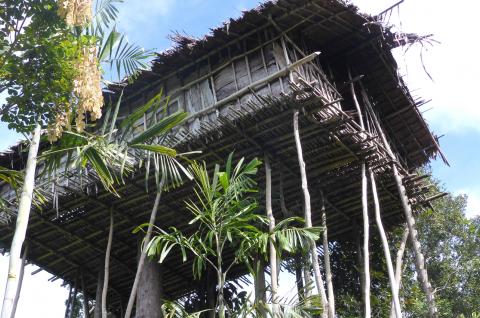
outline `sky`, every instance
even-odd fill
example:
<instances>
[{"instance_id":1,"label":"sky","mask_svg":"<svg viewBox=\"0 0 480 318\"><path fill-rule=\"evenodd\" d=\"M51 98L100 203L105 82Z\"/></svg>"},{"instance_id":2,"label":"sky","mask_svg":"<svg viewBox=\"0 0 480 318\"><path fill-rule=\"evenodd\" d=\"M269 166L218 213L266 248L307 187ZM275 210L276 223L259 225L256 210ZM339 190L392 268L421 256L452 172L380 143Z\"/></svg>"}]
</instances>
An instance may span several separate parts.
<instances>
[{"instance_id":1,"label":"sky","mask_svg":"<svg viewBox=\"0 0 480 318\"><path fill-rule=\"evenodd\" d=\"M437 135L444 135L440 140L441 147L449 161L450 167L446 166L441 160L436 160L431 163L432 174L444 184L446 189L456 194L468 194L467 216L480 215L480 124L480 106L478 100L480 66L477 39L478 20L477 13L480 8L480 1L458 0L454 2L443 0L406 0L401 6L399 12L395 11L391 21L405 32L414 32L420 34L433 34L433 38L441 43L427 48L422 52L424 64L433 81L427 75L420 60L420 50L414 47L406 52L397 49L394 53L409 87L413 94L433 101L420 108L431 128ZM174 31L183 32L191 36L200 37L229 18L239 16L242 10L253 8L258 4L258 0L125 0L124 4L119 6L120 14L118 28L126 33L130 40L144 47L161 51L169 48L171 44L166 36ZM34 276L30 276L35 266L27 266L17 317L21 318L34 317L64 317L64 302L67 296L67 289L61 286L59 279L53 283L47 281L52 275L42 271ZM354 1L364 13L377 14L397 1L393 0L358 0ZM0 151L19 140L21 136L15 135L1 122L0 127ZM0 299L3 299L3 289L8 262L6 257L0 256ZM280 288L286 293L294 287L287 283Z\"/></svg>"}]
</instances>

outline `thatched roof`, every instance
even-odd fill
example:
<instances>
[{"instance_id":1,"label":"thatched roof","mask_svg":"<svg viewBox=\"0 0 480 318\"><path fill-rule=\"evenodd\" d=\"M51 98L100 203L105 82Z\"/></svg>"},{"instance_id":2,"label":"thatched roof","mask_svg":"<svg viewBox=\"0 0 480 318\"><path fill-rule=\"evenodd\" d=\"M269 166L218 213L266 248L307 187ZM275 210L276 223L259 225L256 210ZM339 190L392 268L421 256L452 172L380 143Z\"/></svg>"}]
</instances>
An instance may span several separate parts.
<instances>
[{"instance_id":1,"label":"thatched roof","mask_svg":"<svg viewBox=\"0 0 480 318\"><path fill-rule=\"evenodd\" d=\"M143 93L154 90L167 78L179 74L188 74L198 61L225 48L227 44L248 36L252 31L270 26L269 16L286 29L305 20L297 30L307 37L313 46L321 48L322 57L334 70L348 60L355 68L354 73L364 75L362 80L374 102L374 106L395 149L404 159L402 173L407 179L405 184L417 209L427 203L426 189L420 180L409 174L412 170L426 163L439 152L438 145L416 106L420 101L413 99L404 83L397 73L397 66L390 51L399 44L398 36L381 26L375 18L358 13L355 6L332 0L281 0L266 2L257 8L246 12L238 19L229 21L200 40L177 36L175 47L157 55L151 71L143 71L135 81L125 87L124 99L129 103L141 98ZM87 294L93 295L95 291L98 264L103 255L108 229L108 208L114 207L116 223L113 245L111 285L114 291L110 304L116 306L128 297L136 267L137 237L131 234L132 229L148 220L154 194L144 192L144 176L140 172L118 190L120 199L99 189L94 175L85 176L80 185L72 172L70 185L59 190L58 211L55 206L32 214L26 240L34 247L30 249L29 260L67 282L74 282L78 271L84 271ZM396 225L403 220L400 202L390 174L388 157L379 145L377 136L361 137L351 115L339 111L333 121L313 123L303 118L300 123L312 195L313 211L318 210L319 202L318 190L323 189L327 199L329 230L332 239L343 239L351 237L354 224L361 214L359 163L365 159L379 175L380 198L387 227ZM312 97L297 100L286 97L282 99L273 99L260 108L249 104L214 123L205 123L199 131L178 136L178 150L203 150L200 158L211 164L226 158L230 151L236 150L236 156L261 157L266 153L273 157L273 181L278 186L280 178L285 178L285 196L290 209L300 215L302 199L299 186L298 168L292 135L291 111L294 107L315 108L319 101ZM166 228L171 225L191 231L183 201L193 195L190 183L163 196L157 223ZM179 297L194 288L190 264L181 262L181 258L173 254L167 261L164 286L167 297ZM22 168L23 157L18 147L0 156L0 165ZM0 244L8 248L13 232L13 223L0 228ZM347 96L345 79L336 79L341 94ZM233 276L245 273L244 268L238 267L232 272ZM314 223L319 223L319 215L314 213ZM259 172L259 184L263 185L263 176ZM111 86L113 92L121 87Z\"/></svg>"}]
</instances>

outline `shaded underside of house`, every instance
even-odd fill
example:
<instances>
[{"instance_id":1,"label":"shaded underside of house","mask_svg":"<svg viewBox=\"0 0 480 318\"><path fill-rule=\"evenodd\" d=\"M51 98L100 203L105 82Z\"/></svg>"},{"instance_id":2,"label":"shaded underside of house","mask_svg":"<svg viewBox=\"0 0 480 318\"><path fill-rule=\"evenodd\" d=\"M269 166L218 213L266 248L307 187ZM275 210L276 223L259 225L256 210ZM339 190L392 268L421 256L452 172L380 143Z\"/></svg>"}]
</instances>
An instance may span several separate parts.
<instances>
[{"instance_id":1,"label":"shaded underside of house","mask_svg":"<svg viewBox=\"0 0 480 318\"><path fill-rule=\"evenodd\" d=\"M321 66L328 66L327 74L341 97L342 108L337 107L340 98L329 104L318 95L310 82L302 81L282 94L252 94L253 98L243 103L239 100L227 113L217 112L214 120L201 117L200 124L194 129L187 124L171 141L178 151L202 150L192 158L205 161L209 167L222 162L234 150L236 158L270 157L272 166L274 215L280 219L279 194L282 186L288 211L303 216L303 201L300 184L300 176L293 134L293 109L301 109L300 130L312 201L313 223L320 224L320 190L325 196L330 240L354 239L356 224L361 222L361 188L360 165L365 161L377 176L383 220L388 229L403 222L403 211L391 171L392 160L377 134L362 129L358 126L344 63L351 66L353 76L360 77L397 158L411 202L418 211L429 205L428 188L414 171L439 153L437 141L428 128L417 107L421 100L414 100L397 72L397 67L390 50L399 45L402 38L382 26L381 19L358 14L355 7L335 1L317 0L284 0L267 3L216 29L202 40L177 37L177 47L158 55L151 70L142 72L135 81L124 87L111 86L110 91L124 90L123 109L134 108L137 102L157 93L168 78L175 76L182 78L206 58L209 62L224 49L241 41L254 47L259 45L258 32L274 28L284 30L280 36L300 34L307 47L320 51ZM94 298L101 261L104 257L109 223L109 210L113 208L115 221L111 264L109 305L118 309L128 298L135 273L139 236L131 233L135 227L148 221L155 195L153 177L148 180L150 192L145 191L145 174L140 170L118 188L119 198L104 191L93 173L79 177L77 171L69 171L62 178L69 181L55 186L55 191L45 192L51 203L41 211L32 211L26 241L30 246L28 259L53 275L70 283L78 282L81 272L87 294ZM182 186L166 192L162 198L156 224L164 229L174 226L187 232L195 230L187 224L190 219L183 202L193 197L192 183L188 182ZM167 298L175 299L195 289L190 260L184 263L178 252L173 252L164 263L163 287ZM0 157L0 165L21 169L26 157L18 145ZM0 226L0 244L8 251L15 224L11 222ZM264 172L259 170L258 179L261 199L264 185ZM245 267L236 266L230 277L237 277L245 273ZM50 189L54 181L50 180L38 186ZM233 251L229 251L224 257L231 258ZM200 117L191 116L190 122Z\"/></svg>"}]
</instances>

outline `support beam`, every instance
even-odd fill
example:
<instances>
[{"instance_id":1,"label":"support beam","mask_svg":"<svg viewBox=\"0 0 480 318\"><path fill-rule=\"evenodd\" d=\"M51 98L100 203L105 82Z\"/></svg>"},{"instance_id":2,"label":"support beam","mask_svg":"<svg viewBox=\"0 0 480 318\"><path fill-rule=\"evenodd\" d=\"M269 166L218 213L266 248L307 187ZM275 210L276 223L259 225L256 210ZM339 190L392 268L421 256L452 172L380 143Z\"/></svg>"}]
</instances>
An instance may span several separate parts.
<instances>
[{"instance_id":1,"label":"support beam","mask_svg":"<svg viewBox=\"0 0 480 318\"><path fill-rule=\"evenodd\" d=\"M397 318L402 318L402 314L401 310L399 297L398 292L398 282L395 277L388 241L383 225L381 218L380 206L375 179L373 172L371 170L369 171L370 177L370 181L373 198L374 202L375 212L375 216L377 227L379 232L383 247L387 268L391 289L394 306L395 314Z\"/></svg>"},{"instance_id":2,"label":"support beam","mask_svg":"<svg viewBox=\"0 0 480 318\"><path fill-rule=\"evenodd\" d=\"M433 290L428 278L427 270L425 264L425 260L420 245L411 206L401 177L395 164L392 164L392 169L404 211L409 231L415 258L415 263L419 281L423 291L426 295L429 314L429 318L438 318L438 311L435 302Z\"/></svg>"},{"instance_id":3,"label":"support beam","mask_svg":"<svg viewBox=\"0 0 480 318\"><path fill-rule=\"evenodd\" d=\"M295 140L298 159L300 169L302 189L304 200L305 227L312 227L310 194L309 193L305 164L303 157L303 153L300 138L298 124L298 119L299 111L294 109L293 120L293 127ZM318 254L315 242L311 242L311 257L317 289L321 299L322 311L322 316L327 317L328 308L329 306L319 265Z\"/></svg>"},{"instance_id":4,"label":"support beam","mask_svg":"<svg viewBox=\"0 0 480 318\"><path fill-rule=\"evenodd\" d=\"M276 316L278 308L277 309L278 299L278 288L277 255L275 247L274 242L270 241L269 246L269 256L271 276L271 297L273 305L273 315ZM265 184L265 204L267 216L269 223L269 232L272 233L275 227L275 219L273 215L272 206L271 187L271 168L269 158L266 154L264 157L265 173L266 177Z\"/></svg>"}]
</instances>

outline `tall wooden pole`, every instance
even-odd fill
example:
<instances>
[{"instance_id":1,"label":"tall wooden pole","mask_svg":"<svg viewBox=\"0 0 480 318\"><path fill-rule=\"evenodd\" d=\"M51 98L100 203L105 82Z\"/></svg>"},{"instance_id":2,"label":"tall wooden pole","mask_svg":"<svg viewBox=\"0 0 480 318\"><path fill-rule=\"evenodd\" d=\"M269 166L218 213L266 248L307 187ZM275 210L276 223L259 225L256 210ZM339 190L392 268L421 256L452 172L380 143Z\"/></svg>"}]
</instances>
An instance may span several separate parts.
<instances>
[{"instance_id":1,"label":"tall wooden pole","mask_svg":"<svg viewBox=\"0 0 480 318\"><path fill-rule=\"evenodd\" d=\"M304 207L305 227L309 228L312 227L310 194L309 191L305 163L303 157L303 152L300 137L298 119L299 112L296 108L293 115L293 127L297 153L300 170L302 188L304 199ZM315 279L317 289L320 296L322 308L322 317L327 317L328 309L328 302L324 286L323 279L321 275L318 257L318 253L316 247L316 243L312 241L311 244L311 256Z\"/></svg>"},{"instance_id":2,"label":"tall wooden pole","mask_svg":"<svg viewBox=\"0 0 480 318\"><path fill-rule=\"evenodd\" d=\"M396 164L397 160L395 154L393 153L378 119L372 109L372 118L379 134L386 149L391 158L394 162L392 165L392 170L400 197L402 205L405 215L415 257L416 268L418 276L422 289L426 295L428 308L430 317L434 318L438 317L438 313L435 302L432 287L428 279L428 275L423 254L422 255L420 244L415 226L415 221L412 213L412 209L407 196L405 188L404 189L402 178L398 171ZM365 101L368 107L372 108L368 97L365 90L360 82Z\"/></svg>"},{"instance_id":3,"label":"tall wooden pole","mask_svg":"<svg viewBox=\"0 0 480 318\"><path fill-rule=\"evenodd\" d=\"M25 244L24 252L23 253L21 265L19 275L19 279L17 288L12 308L11 317L11 318L15 318L16 311L18 304L21 292L23 281L24 273L26 262L26 258L28 254L28 244Z\"/></svg>"},{"instance_id":4,"label":"tall wooden pole","mask_svg":"<svg viewBox=\"0 0 480 318\"><path fill-rule=\"evenodd\" d=\"M32 202L35 183L35 176L37 164L37 156L39 147L41 132L40 122L38 122L33 132L28 154L25 170L25 177L20 197L16 222L15 230L10 249L9 264L3 302L0 318L10 318L17 288L21 257L20 257L23 244L26 234Z\"/></svg>"},{"instance_id":5,"label":"tall wooden pole","mask_svg":"<svg viewBox=\"0 0 480 318\"><path fill-rule=\"evenodd\" d=\"M328 300L328 314L329 318L335 318L335 302L331 271L329 250L328 241L328 232L326 214L324 195L322 190L320 190L321 201L322 203L321 210L323 231L322 235L323 239L324 259L325 267L325 273L327 286Z\"/></svg>"},{"instance_id":6,"label":"tall wooden pole","mask_svg":"<svg viewBox=\"0 0 480 318\"><path fill-rule=\"evenodd\" d=\"M433 291L428 278L428 274L425 265L425 261L419 241L411 206L408 200L405 188L403 185L403 181L398 171L395 163L392 165L392 169L397 186L407 223L415 257L415 263L419 281L423 291L426 294L429 313L430 318L438 318L438 312L435 303Z\"/></svg>"},{"instance_id":7,"label":"tall wooden pole","mask_svg":"<svg viewBox=\"0 0 480 318\"><path fill-rule=\"evenodd\" d=\"M271 191L272 187L271 182L271 170L270 161L267 155L265 155L264 158L266 179L265 183L265 202L266 212L269 223L269 231L271 234L274 230L275 224L275 220L272 209L272 202ZM277 260L277 254L275 249L274 242L270 241L269 246L269 253L271 273L271 297L273 305L274 317L277 309L278 297L278 283Z\"/></svg>"},{"instance_id":8,"label":"tall wooden pole","mask_svg":"<svg viewBox=\"0 0 480 318\"><path fill-rule=\"evenodd\" d=\"M381 238L382 243L386 261L388 274L391 287L392 298L394 305L395 314L397 318L402 318L400 303L398 293L398 284L394 273L388 241L385 232L381 218L380 211L380 207L376 184L374 175L372 170L370 170L370 175L371 187L373 196L375 211L375 215L377 227Z\"/></svg>"},{"instance_id":9,"label":"tall wooden pole","mask_svg":"<svg viewBox=\"0 0 480 318\"><path fill-rule=\"evenodd\" d=\"M369 218L368 213L367 190L366 163L362 161L361 166L362 194L361 195L362 207L363 229L364 240L363 243L363 264L364 284L363 288L365 312L365 318L371 318L370 291L370 279L369 256ZM362 130L365 129L362 112L355 92L355 88L350 69L348 67L348 76L350 83L350 90L357 112L359 124Z\"/></svg>"},{"instance_id":10,"label":"tall wooden pole","mask_svg":"<svg viewBox=\"0 0 480 318\"><path fill-rule=\"evenodd\" d=\"M81 285L83 297L83 306L84 316L85 318L89 318L88 303L88 297L86 293L86 288L85 284L84 275L82 271L81 273Z\"/></svg>"},{"instance_id":11,"label":"tall wooden pole","mask_svg":"<svg viewBox=\"0 0 480 318\"><path fill-rule=\"evenodd\" d=\"M403 258L409 234L408 226L405 223L405 227L399 247L397 251L395 269L395 279L397 283L397 293L399 293L401 284L401 279L403 262ZM393 300L391 304L391 309L390 318L396 318L396 317Z\"/></svg>"},{"instance_id":12,"label":"tall wooden pole","mask_svg":"<svg viewBox=\"0 0 480 318\"><path fill-rule=\"evenodd\" d=\"M102 294L102 301L101 305L102 311L102 318L107 318L107 298L108 290L109 276L110 262L110 258L113 236L113 230L114 222L113 209L110 209L109 218L110 221L109 232L106 251L105 255L104 268L104 274Z\"/></svg>"}]
</instances>

